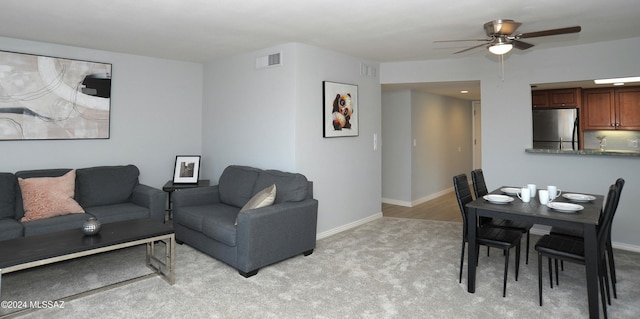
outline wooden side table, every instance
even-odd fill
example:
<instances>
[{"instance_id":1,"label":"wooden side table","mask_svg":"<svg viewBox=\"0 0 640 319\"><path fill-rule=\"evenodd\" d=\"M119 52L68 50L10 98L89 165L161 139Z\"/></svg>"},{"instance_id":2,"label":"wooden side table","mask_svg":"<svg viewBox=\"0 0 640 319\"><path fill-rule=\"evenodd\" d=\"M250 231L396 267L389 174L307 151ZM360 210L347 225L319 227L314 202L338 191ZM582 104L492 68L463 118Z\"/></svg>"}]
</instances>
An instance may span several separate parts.
<instances>
[{"instance_id":1,"label":"wooden side table","mask_svg":"<svg viewBox=\"0 0 640 319\"><path fill-rule=\"evenodd\" d=\"M168 196L168 207L166 211L167 213L165 218L165 222L172 219L172 201L171 196L173 192L181 189L185 189L210 186L210 180L198 180L198 184L192 184L174 183L171 179L162 187L163 191L167 192Z\"/></svg>"}]
</instances>

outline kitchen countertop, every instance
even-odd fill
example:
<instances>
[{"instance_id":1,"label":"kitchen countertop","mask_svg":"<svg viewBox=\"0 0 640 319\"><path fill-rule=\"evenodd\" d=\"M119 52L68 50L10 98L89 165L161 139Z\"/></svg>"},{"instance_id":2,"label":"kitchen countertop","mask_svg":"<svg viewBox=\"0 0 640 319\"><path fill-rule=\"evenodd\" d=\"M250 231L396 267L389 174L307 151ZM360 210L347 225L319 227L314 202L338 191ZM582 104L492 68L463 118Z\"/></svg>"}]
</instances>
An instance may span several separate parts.
<instances>
[{"instance_id":1,"label":"kitchen countertop","mask_svg":"<svg viewBox=\"0 0 640 319\"><path fill-rule=\"evenodd\" d=\"M595 149L573 150L545 149L535 149L529 148L524 151L530 153L552 154L571 155L580 155L603 156L615 156L636 157L640 157L640 151L622 150L603 150Z\"/></svg>"}]
</instances>

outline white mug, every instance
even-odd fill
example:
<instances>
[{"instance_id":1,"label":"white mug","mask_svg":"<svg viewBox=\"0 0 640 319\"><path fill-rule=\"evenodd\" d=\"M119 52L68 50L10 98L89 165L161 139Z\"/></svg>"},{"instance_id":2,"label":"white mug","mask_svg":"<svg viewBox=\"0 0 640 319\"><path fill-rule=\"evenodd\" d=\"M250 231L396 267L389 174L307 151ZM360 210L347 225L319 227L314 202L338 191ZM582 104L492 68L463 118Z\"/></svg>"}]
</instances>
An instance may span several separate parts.
<instances>
[{"instance_id":1,"label":"white mug","mask_svg":"<svg viewBox=\"0 0 640 319\"><path fill-rule=\"evenodd\" d=\"M529 188L525 187L524 187L519 190L521 191L517 193L518 198L519 198L524 202L530 202L530 192Z\"/></svg>"},{"instance_id":2,"label":"white mug","mask_svg":"<svg viewBox=\"0 0 640 319\"><path fill-rule=\"evenodd\" d=\"M540 190L539 193L539 198L540 204L545 205L549 202L549 191L547 190Z\"/></svg>"},{"instance_id":3,"label":"white mug","mask_svg":"<svg viewBox=\"0 0 640 319\"><path fill-rule=\"evenodd\" d=\"M547 188L549 195L549 201L553 201L553 200L561 195L561 190L559 189L555 186L548 186Z\"/></svg>"},{"instance_id":4,"label":"white mug","mask_svg":"<svg viewBox=\"0 0 640 319\"><path fill-rule=\"evenodd\" d=\"M529 187L530 193L532 198L536 196L536 185L534 184L527 184L528 189Z\"/></svg>"}]
</instances>

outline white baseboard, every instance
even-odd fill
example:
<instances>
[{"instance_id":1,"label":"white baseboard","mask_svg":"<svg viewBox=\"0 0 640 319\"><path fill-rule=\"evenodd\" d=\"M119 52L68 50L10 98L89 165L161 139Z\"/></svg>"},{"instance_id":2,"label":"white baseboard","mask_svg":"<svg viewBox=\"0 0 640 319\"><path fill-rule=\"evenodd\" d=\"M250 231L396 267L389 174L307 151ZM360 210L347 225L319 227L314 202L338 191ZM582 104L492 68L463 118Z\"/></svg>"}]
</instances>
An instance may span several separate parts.
<instances>
[{"instance_id":1,"label":"white baseboard","mask_svg":"<svg viewBox=\"0 0 640 319\"><path fill-rule=\"evenodd\" d=\"M400 206L407 207L412 207L412 203L408 201L395 200L395 199L382 198L381 200L382 202L383 203Z\"/></svg>"},{"instance_id":2,"label":"white baseboard","mask_svg":"<svg viewBox=\"0 0 640 319\"><path fill-rule=\"evenodd\" d=\"M429 195L413 201L411 205L416 206L418 205L434 199L445 195L454 192L454 188L452 187Z\"/></svg>"},{"instance_id":3,"label":"white baseboard","mask_svg":"<svg viewBox=\"0 0 640 319\"><path fill-rule=\"evenodd\" d=\"M324 232L317 234L316 240L325 238L330 236L356 227L362 225L366 223L383 217L382 212L380 212L360 220L352 222Z\"/></svg>"},{"instance_id":4,"label":"white baseboard","mask_svg":"<svg viewBox=\"0 0 640 319\"><path fill-rule=\"evenodd\" d=\"M454 187L446 189L426 196L416 200L410 202L408 201L404 201L386 198L382 198L382 202L384 203L401 206L408 207L413 207L439 197L450 193L454 191Z\"/></svg>"},{"instance_id":5,"label":"white baseboard","mask_svg":"<svg viewBox=\"0 0 640 319\"><path fill-rule=\"evenodd\" d=\"M612 246L613 248L622 250L629 251L633 252L640 253L640 246L626 244L622 243L612 242Z\"/></svg>"}]
</instances>

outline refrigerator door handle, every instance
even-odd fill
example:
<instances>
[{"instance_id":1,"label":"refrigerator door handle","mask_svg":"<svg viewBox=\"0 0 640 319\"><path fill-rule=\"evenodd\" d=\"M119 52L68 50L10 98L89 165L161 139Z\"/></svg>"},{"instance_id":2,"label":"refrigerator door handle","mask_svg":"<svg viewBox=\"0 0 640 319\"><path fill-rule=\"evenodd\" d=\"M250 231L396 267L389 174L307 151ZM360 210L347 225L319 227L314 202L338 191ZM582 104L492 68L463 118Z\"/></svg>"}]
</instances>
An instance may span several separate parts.
<instances>
[{"instance_id":1,"label":"refrigerator door handle","mask_svg":"<svg viewBox=\"0 0 640 319\"><path fill-rule=\"evenodd\" d=\"M574 122L574 126L572 134L572 148L574 151L577 150L576 143L577 142L576 135L577 135L579 119L577 115L576 116Z\"/></svg>"}]
</instances>

